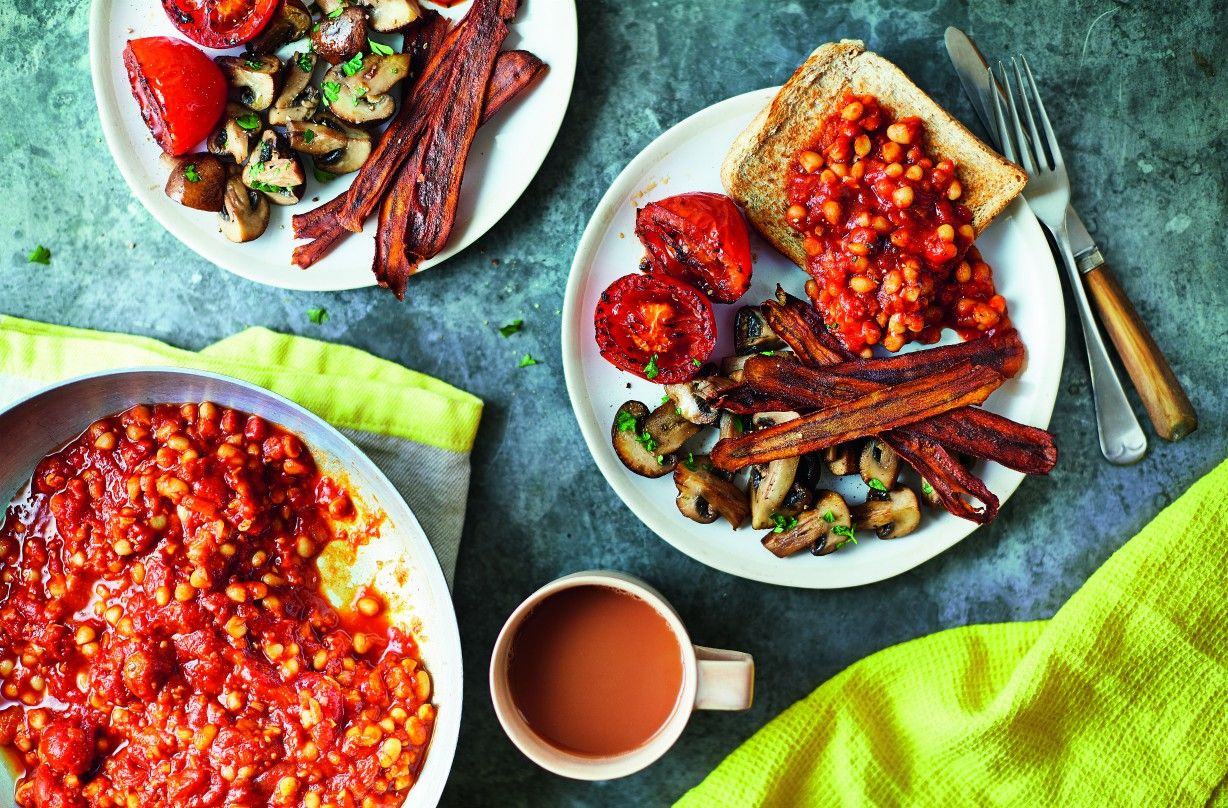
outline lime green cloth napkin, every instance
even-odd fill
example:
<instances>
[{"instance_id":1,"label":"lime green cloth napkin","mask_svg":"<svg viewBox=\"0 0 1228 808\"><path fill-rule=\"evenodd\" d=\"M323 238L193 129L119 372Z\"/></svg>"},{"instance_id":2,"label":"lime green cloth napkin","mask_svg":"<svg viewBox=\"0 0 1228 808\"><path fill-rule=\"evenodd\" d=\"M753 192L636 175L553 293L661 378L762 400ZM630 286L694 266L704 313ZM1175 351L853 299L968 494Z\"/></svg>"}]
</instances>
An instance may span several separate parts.
<instances>
[{"instance_id":1,"label":"lime green cloth napkin","mask_svg":"<svg viewBox=\"0 0 1228 808\"><path fill-rule=\"evenodd\" d=\"M142 366L173 366L216 372L257 384L297 402L340 429L381 468L406 499L435 548L450 584L453 578L464 517L465 498L455 496L457 491L468 492L470 457L482 410L480 399L433 378L356 349L302 337L283 335L261 328L251 328L197 352L184 351L147 338L69 328L0 315L0 408L52 382L107 369Z\"/></svg>"},{"instance_id":2,"label":"lime green cloth napkin","mask_svg":"<svg viewBox=\"0 0 1228 808\"><path fill-rule=\"evenodd\" d=\"M1228 745L1228 460L1196 484L1111 557L1049 621L958 628L889 648L850 666L762 728L679 801L680 806L837 805L1200 806L1227 803Z\"/></svg>"}]
</instances>

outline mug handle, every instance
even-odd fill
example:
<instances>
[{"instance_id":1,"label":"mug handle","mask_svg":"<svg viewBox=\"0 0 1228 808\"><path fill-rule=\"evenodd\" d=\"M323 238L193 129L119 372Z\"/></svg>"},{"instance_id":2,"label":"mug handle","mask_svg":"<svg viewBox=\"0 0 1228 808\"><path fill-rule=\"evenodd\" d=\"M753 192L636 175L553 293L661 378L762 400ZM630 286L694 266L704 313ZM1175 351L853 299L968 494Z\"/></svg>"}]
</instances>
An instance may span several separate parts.
<instances>
[{"instance_id":1,"label":"mug handle","mask_svg":"<svg viewBox=\"0 0 1228 808\"><path fill-rule=\"evenodd\" d=\"M695 705L696 709L719 710L744 710L749 708L753 702L754 679L754 662L752 657L744 652L716 649L695 645L694 650L697 662L697 685Z\"/></svg>"}]
</instances>

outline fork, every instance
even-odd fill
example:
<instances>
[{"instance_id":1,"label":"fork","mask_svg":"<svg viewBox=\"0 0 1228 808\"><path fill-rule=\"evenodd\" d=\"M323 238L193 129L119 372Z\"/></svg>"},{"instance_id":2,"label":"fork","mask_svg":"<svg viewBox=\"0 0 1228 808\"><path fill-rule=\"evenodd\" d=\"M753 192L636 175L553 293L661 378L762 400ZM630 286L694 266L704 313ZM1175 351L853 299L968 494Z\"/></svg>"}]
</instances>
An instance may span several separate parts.
<instances>
[{"instance_id":1,"label":"fork","mask_svg":"<svg viewBox=\"0 0 1228 808\"><path fill-rule=\"evenodd\" d=\"M1029 176L1023 194L1032 211L1056 240L1080 319L1087 355L1101 452L1112 463L1122 465L1138 462L1147 449L1147 439L1128 401L1120 379L1111 361L1087 297L1070 244L1066 223L1066 214L1070 200L1070 183L1058 143L1026 57L1012 58L1011 63L1021 101L1018 105L1004 64L998 65L1010 115L1009 128L998 92L991 93L996 121L1005 158L1023 166ZM1032 110L1033 100L1043 127L1043 141ZM996 79L991 66L988 70L991 87ZM1026 119L1026 132L1018 108L1023 108Z\"/></svg>"}]
</instances>

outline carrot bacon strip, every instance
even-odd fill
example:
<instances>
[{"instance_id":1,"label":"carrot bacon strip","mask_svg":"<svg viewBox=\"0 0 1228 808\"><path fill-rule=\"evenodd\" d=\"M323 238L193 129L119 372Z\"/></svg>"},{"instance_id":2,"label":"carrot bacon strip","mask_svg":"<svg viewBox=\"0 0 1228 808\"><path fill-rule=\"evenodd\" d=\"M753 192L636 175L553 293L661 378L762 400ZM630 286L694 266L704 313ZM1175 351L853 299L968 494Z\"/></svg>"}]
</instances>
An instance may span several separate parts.
<instances>
[{"instance_id":1,"label":"carrot bacon strip","mask_svg":"<svg viewBox=\"0 0 1228 808\"><path fill-rule=\"evenodd\" d=\"M927 378L880 389L831 409L814 413L742 436L718 442L709 456L717 466L727 471L734 471L750 465L806 454L846 441L880 433L962 407L982 403L1005 379L991 368L964 363Z\"/></svg>"},{"instance_id":2,"label":"carrot bacon strip","mask_svg":"<svg viewBox=\"0 0 1228 808\"><path fill-rule=\"evenodd\" d=\"M882 436L900 457L917 471L933 488L946 510L956 516L981 524L989 522L996 516L1000 504L998 499L983 482L955 459L942 444L929 438L913 434L897 429L886 433ZM966 500L970 497L983 503L983 508L976 509Z\"/></svg>"}]
</instances>

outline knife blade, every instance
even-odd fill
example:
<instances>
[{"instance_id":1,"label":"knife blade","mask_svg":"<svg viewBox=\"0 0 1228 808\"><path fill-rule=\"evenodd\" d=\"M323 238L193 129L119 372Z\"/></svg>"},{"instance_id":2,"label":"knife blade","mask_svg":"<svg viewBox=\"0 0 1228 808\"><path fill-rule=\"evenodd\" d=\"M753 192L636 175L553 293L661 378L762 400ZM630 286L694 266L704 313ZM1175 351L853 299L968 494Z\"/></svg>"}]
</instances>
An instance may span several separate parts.
<instances>
[{"instance_id":1,"label":"knife blade","mask_svg":"<svg viewBox=\"0 0 1228 808\"><path fill-rule=\"evenodd\" d=\"M944 41L950 60L979 120L995 147L1001 152L1001 147L993 121L991 92L1003 93L995 78L991 79L987 71L988 63L973 40L961 30L953 26L947 28L944 35ZM1080 273L1086 273L1104 264L1105 259L1072 205L1067 207L1066 220L1070 244ZM1006 102L1003 94L1002 102L1005 107Z\"/></svg>"}]
</instances>

